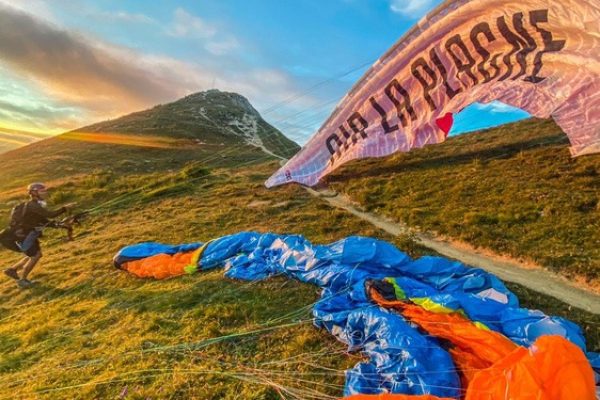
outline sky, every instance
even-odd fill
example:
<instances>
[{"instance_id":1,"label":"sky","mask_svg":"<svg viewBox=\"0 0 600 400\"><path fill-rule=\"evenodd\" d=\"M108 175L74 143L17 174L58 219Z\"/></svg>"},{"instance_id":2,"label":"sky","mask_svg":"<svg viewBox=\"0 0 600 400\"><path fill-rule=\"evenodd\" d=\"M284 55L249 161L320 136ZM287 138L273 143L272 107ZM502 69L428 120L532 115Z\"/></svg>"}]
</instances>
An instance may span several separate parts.
<instances>
[{"instance_id":1,"label":"sky","mask_svg":"<svg viewBox=\"0 0 600 400\"><path fill-rule=\"evenodd\" d=\"M423 16L442 1L436 0L193 0L147 2L131 0L0 0L0 150L17 142L25 144L49 134L55 134L171 101L192 93L213 88L240 93L249 99L265 119L298 143L304 144L333 110L336 104L374 61L378 58ZM525 117L525 113L499 103L473 105L457 116L453 134L496 125Z\"/></svg>"}]
</instances>

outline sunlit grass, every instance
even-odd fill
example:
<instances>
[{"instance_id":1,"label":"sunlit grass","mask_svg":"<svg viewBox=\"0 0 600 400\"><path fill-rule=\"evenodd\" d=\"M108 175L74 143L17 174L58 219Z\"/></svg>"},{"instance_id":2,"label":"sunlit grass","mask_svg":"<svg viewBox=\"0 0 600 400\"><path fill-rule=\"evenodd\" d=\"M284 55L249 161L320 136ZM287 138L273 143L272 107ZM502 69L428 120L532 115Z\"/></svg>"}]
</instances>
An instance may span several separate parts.
<instances>
[{"instance_id":1,"label":"sunlit grass","mask_svg":"<svg viewBox=\"0 0 600 400\"><path fill-rule=\"evenodd\" d=\"M165 174L131 175L132 181L149 187L178 188L166 196L152 189L110 205L93 215L81 229L76 242L63 243L58 232L46 238L45 258L33 275L40 285L30 291L22 291L12 282L3 281L0 313L2 346L0 396L13 399L16 392L22 397L61 398L114 398L125 391L125 398L234 398L262 399L279 398L278 392L287 390L333 396L339 395L344 381L343 370L357 362L357 357L345 355L345 347L323 331L316 330L311 323L311 306L319 297L316 287L281 278L258 282L241 282L225 279L221 270L160 282L139 280L113 268L111 258L121 246L140 241L155 240L173 243L201 241L245 230L299 233L318 243L331 242L353 233L393 239L343 212L327 207L297 187L289 186L276 191L265 190L263 181L277 164L273 162L251 170L207 169L196 164ZM118 195L125 178L107 180L97 171L79 184L57 187L55 194L69 190L68 200L78 199L90 206L89 191L98 186ZM239 333L259 331L265 328L274 328L246 336ZM156 347L166 347L168 351L151 351ZM8 252L8 263L17 258ZM223 338L200 346L205 340Z\"/></svg>"},{"instance_id":2,"label":"sunlit grass","mask_svg":"<svg viewBox=\"0 0 600 400\"><path fill-rule=\"evenodd\" d=\"M595 286L600 283L600 159L597 155L571 159L568 149L568 139L552 121L529 120L485 131L453 137L445 143L386 158L352 163L329 178L333 187L347 194L365 208L418 228L514 257L534 262L568 277L582 276Z\"/></svg>"},{"instance_id":3,"label":"sunlit grass","mask_svg":"<svg viewBox=\"0 0 600 400\"><path fill-rule=\"evenodd\" d=\"M76 232L76 242L64 242L62 232L49 232L44 241L44 258L31 277L40 283L29 292L4 279L0 283L0 399L102 399L106 398L127 399L279 399L285 396L328 398L342 395L343 371L358 362L361 356L346 354L345 346L311 325L311 306L319 297L318 288L280 277L260 282L243 282L226 279L220 269L164 281L140 280L114 268L110 259L122 246L142 241L177 243L203 241L244 230L302 234L315 243L328 243L350 235L367 235L390 241L414 257L430 253L407 237L394 238L345 212L330 207L293 184L267 191L262 183L280 165L256 149L240 148L225 154L220 146L204 149L148 149L131 146L54 140L31 147L27 157L12 155L1 157L6 167L0 179L0 211L5 218L11 206L24 197L22 187L31 180L50 181L53 204L78 201L80 210L91 209L93 213ZM368 178L362 168L350 193L372 197L365 203L386 213L392 192L397 200L406 191L410 193L416 215L429 215L428 197L439 195L434 186L422 184L399 190L400 184L384 170ZM570 318L583 327L592 349L598 350L600 318L511 284L527 306ZM484 175L490 160L460 162L462 167ZM17 253L1 252L6 266L17 259ZM479 216L469 216L473 223L482 223ZM450 164L446 179L456 172ZM450 188L445 201L453 202Z\"/></svg>"}]
</instances>

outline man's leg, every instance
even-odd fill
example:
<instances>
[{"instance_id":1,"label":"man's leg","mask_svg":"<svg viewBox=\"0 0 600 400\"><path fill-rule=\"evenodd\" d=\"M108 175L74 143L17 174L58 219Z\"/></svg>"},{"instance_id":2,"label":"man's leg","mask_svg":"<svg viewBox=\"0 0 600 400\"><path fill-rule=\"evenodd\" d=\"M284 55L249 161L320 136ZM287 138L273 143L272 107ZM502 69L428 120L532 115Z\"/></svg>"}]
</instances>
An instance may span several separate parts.
<instances>
[{"instance_id":1,"label":"man's leg","mask_svg":"<svg viewBox=\"0 0 600 400\"><path fill-rule=\"evenodd\" d=\"M39 251L33 256L29 257L29 261L25 264L23 272L22 277L21 279L26 280L29 274L35 266L38 263L42 256L41 250L37 250Z\"/></svg>"},{"instance_id":2,"label":"man's leg","mask_svg":"<svg viewBox=\"0 0 600 400\"><path fill-rule=\"evenodd\" d=\"M23 258L9 268L15 271L17 271L24 267L27 262L29 261L30 257L27 257L27 256Z\"/></svg>"},{"instance_id":3,"label":"man's leg","mask_svg":"<svg viewBox=\"0 0 600 400\"><path fill-rule=\"evenodd\" d=\"M30 257L24 257L12 266L4 270L4 274L14 279L20 279L20 278L17 271L27 264L26 263L30 260Z\"/></svg>"},{"instance_id":4,"label":"man's leg","mask_svg":"<svg viewBox=\"0 0 600 400\"><path fill-rule=\"evenodd\" d=\"M6 229L0 232L0 245L10 250L17 252L22 253L22 250L17 243L17 236L10 230ZM20 279L17 271L25 265L29 261L29 257L24 257L16 263L2 272L6 275L13 279Z\"/></svg>"}]
</instances>

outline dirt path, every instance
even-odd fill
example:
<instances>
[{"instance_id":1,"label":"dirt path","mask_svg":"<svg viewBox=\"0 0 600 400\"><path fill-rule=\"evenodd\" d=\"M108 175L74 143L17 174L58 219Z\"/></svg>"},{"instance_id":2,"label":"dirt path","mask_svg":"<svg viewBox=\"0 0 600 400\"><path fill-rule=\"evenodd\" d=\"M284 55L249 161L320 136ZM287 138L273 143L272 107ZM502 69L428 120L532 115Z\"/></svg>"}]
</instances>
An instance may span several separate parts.
<instances>
[{"instance_id":1,"label":"dirt path","mask_svg":"<svg viewBox=\"0 0 600 400\"><path fill-rule=\"evenodd\" d=\"M570 283L564 278L545 270L537 269L525 269L519 263L507 260L500 257L484 253L474 249L465 249L454 244L420 233L416 233L404 225L390 221L371 213L360 211L353 206L350 200L339 194L325 190L316 191L310 188L306 188L309 193L321 198L333 206L344 209L362 219L395 236L411 233L414 239L420 244L435 251L440 254L459 261L465 264L482 268L494 274L503 280L516 283L541 293L547 294L573 306L600 315L600 296L577 287Z\"/></svg>"}]
</instances>

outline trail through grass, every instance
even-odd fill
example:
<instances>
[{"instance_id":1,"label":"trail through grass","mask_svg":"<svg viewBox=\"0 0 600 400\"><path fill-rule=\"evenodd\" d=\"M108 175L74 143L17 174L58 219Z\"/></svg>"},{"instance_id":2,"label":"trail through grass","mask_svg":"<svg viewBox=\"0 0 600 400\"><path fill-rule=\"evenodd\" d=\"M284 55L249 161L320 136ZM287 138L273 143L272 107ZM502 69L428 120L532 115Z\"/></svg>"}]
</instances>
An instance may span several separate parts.
<instances>
[{"instance_id":1,"label":"trail through grass","mask_svg":"<svg viewBox=\"0 0 600 400\"><path fill-rule=\"evenodd\" d=\"M0 211L4 217L22 197L22 186L33 179L51 182L54 203L78 201L81 209L92 209L91 215L80 228L75 242L63 242L63 232L49 232L44 241L44 258L31 277L40 283L30 291L21 290L5 279L0 282L0 399L88 399L92 398L143 399L242 399L329 398L341 395L345 371L361 359L359 355L347 354L344 346L328 334L311 326L311 306L320 297L316 287L279 277L260 282L240 282L224 278L221 269L164 281L140 280L113 268L110 258L124 245L144 241L179 243L207 240L243 230L303 234L314 243L329 243L350 235L366 235L388 240L414 257L430 253L406 237L392 237L345 212L333 209L295 185L266 190L263 182L279 165L256 149L240 149L226 153L213 149L142 149L94 143L60 143L55 140L33 146L28 161L13 154L1 156L7 168L0 178ZM360 166L358 178L347 181L343 171L333 179L337 187L361 196L373 196L367 203L384 211L399 208L389 198L400 199L402 193L408 192L415 204L437 194L423 184L407 189L381 171L372 177ZM599 350L600 317L572 309L559 302L511 285L527 306L567 317L583 327L592 350ZM418 160L416 170L439 174L435 161ZM19 255L3 251L3 262L7 265L17 260ZM472 168L472 161L456 161L456 168ZM586 181L596 179L587 172L579 177ZM596 253L582 245L590 258ZM386 161L381 168L397 168ZM447 176L458 173L450 165Z\"/></svg>"},{"instance_id":2,"label":"trail through grass","mask_svg":"<svg viewBox=\"0 0 600 400\"><path fill-rule=\"evenodd\" d=\"M531 261L570 278L581 277L593 286L600 286L600 159L598 155L570 158L566 135L551 121L528 120L480 132L476 132L451 138L445 143L381 159L364 160L347 165L327 179L333 188L347 195L366 209L423 230L527 261Z\"/></svg>"}]
</instances>

